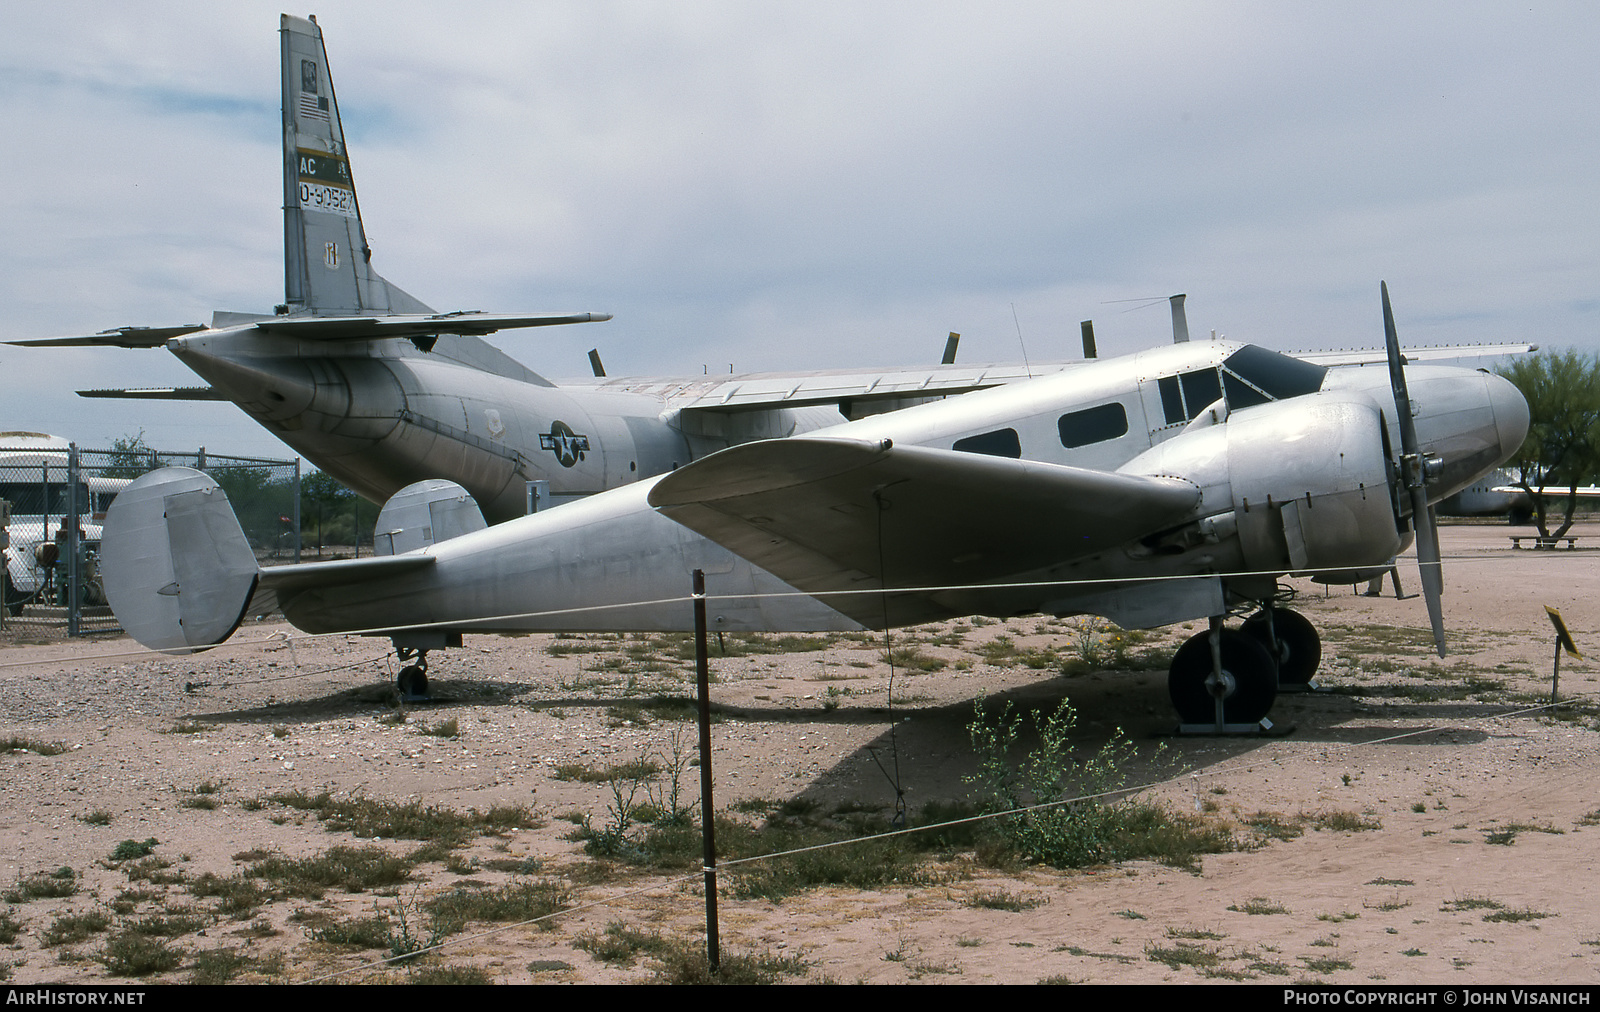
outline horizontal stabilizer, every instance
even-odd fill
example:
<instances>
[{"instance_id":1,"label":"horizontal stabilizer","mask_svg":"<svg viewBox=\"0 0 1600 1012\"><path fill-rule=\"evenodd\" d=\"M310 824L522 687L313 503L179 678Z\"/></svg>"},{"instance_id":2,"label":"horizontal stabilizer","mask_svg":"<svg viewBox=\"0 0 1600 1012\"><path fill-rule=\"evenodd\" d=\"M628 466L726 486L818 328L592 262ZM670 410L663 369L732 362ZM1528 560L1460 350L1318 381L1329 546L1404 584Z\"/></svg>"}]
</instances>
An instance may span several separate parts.
<instances>
[{"instance_id":1,"label":"horizontal stabilizer","mask_svg":"<svg viewBox=\"0 0 1600 1012\"><path fill-rule=\"evenodd\" d=\"M114 328L91 335L26 340L5 342L13 346L32 347L110 346L128 348L148 348L163 347L169 339L209 329L203 325L193 324L164 327L145 327L133 326Z\"/></svg>"},{"instance_id":2,"label":"horizontal stabilizer","mask_svg":"<svg viewBox=\"0 0 1600 1012\"><path fill-rule=\"evenodd\" d=\"M380 556L271 567L261 570L258 585L243 614L250 616L259 616L285 609L299 595L306 592L327 590L367 582L384 582L402 574L433 566L435 559L430 555L409 555L405 556Z\"/></svg>"},{"instance_id":3,"label":"horizontal stabilizer","mask_svg":"<svg viewBox=\"0 0 1600 1012\"><path fill-rule=\"evenodd\" d=\"M108 398L150 400L213 401L227 400L210 387L166 387L158 388L102 389L77 391L78 396L89 398Z\"/></svg>"},{"instance_id":4,"label":"horizontal stabilizer","mask_svg":"<svg viewBox=\"0 0 1600 1012\"><path fill-rule=\"evenodd\" d=\"M259 570L251 548L221 488L208 474L188 468L168 467L139 476L117 495L106 516L101 552L101 570L107 597L122 627L148 648L177 653L206 649L227 639L238 625L255 588Z\"/></svg>"},{"instance_id":5,"label":"horizontal stabilizer","mask_svg":"<svg viewBox=\"0 0 1600 1012\"><path fill-rule=\"evenodd\" d=\"M939 586L995 583L1105 551L1178 521L1198 503L1199 489L1183 480L1106 472L920 446L895 446L888 442L797 437L735 446L683 467L661 479L648 495L651 506L807 593L917 587L912 595L899 595L896 620L922 621L942 617ZM868 626L881 626L884 606L875 595L840 595L823 598L832 606Z\"/></svg>"},{"instance_id":6,"label":"horizontal stabilizer","mask_svg":"<svg viewBox=\"0 0 1600 1012\"><path fill-rule=\"evenodd\" d=\"M375 340L389 338L407 338L446 334L478 337L503 330L611 320L611 313L577 313L532 315L468 313L381 316L303 316L261 317L255 321L255 328L262 332L315 341ZM155 348L165 346L168 340L212 329L201 324L166 327L131 327L115 328L92 335L48 338L3 342L14 346L33 347L110 346L128 348Z\"/></svg>"},{"instance_id":7,"label":"horizontal stabilizer","mask_svg":"<svg viewBox=\"0 0 1600 1012\"><path fill-rule=\"evenodd\" d=\"M420 337L441 334L480 336L507 329L606 321L612 318L608 313L584 313L531 315L467 313L379 316L285 316L257 322L258 330L307 340L330 341Z\"/></svg>"}]
</instances>

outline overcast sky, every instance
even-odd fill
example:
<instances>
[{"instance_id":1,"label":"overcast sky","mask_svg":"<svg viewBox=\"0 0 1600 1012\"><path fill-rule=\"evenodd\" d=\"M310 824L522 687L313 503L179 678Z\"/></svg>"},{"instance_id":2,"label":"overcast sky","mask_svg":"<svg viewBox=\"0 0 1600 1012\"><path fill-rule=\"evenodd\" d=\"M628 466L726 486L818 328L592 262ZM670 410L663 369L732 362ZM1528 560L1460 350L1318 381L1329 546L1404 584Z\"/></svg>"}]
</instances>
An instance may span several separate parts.
<instances>
[{"instance_id":1,"label":"overcast sky","mask_svg":"<svg viewBox=\"0 0 1600 1012\"><path fill-rule=\"evenodd\" d=\"M1093 317L1103 356L1171 340L1165 304L1131 312L1125 300L1187 292L1190 328L1286 350L1381 343L1378 279L1389 281L1403 342L1421 344L1514 340L1600 351L1600 7L1586 3L1260 3L586 2L469 4L447 17L439 4L320 2L314 10L323 29L376 269L438 310L614 312L611 323L501 334L495 343L550 377L586 374L585 350L598 345L612 376L913 364L937 360L947 331L960 331L965 362L1077 357L1079 321ZM207 322L213 309L267 312L282 299L278 4L55 2L12 13L1 36L0 340L84 333L120 325ZM199 383L166 351L0 349L0 428L50 431L91 447L142 430L153 446L265 455L293 454L231 405L86 401L75 388Z\"/></svg>"}]
</instances>

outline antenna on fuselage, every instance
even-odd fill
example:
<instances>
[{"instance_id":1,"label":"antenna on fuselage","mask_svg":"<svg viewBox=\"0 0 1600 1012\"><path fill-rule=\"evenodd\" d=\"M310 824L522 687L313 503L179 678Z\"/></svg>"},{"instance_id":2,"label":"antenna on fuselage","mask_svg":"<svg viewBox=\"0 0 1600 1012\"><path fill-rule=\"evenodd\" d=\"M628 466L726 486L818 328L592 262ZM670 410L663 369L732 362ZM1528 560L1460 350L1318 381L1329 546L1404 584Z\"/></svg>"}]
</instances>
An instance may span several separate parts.
<instances>
[{"instance_id":1,"label":"antenna on fuselage","mask_svg":"<svg viewBox=\"0 0 1600 1012\"><path fill-rule=\"evenodd\" d=\"M1032 379L1031 369L1026 352L1025 344L1020 327L1020 320L1016 311L1014 303L1012 303L1011 307L1019 341L1019 345L1024 361L1025 370L1027 374L1028 378Z\"/></svg>"},{"instance_id":2,"label":"antenna on fuselage","mask_svg":"<svg viewBox=\"0 0 1600 1012\"><path fill-rule=\"evenodd\" d=\"M961 334L954 332L949 332L946 345L943 354L941 364L946 365L954 364Z\"/></svg>"},{"instance_id":3,"label":"antenna on fuselage","mask_svg":"<svg viewBox=\"0 0 1600 1012\"><path fill-rule=\"evenodd\" d=\"M1177 294L1169 298L1171 308L1174 343L1186 343L1190 340L1184 304L1187 294Z\"/></svg>"},{"instance_id":4,"label":"antenna on fuselage","mask_svg":"<svg viewBox=\"0 0 1600 1012\"><path fill-rule=\"evenodd\" d=\"M1080 323L1082 335L1083 354L1085 359L1095 359L1097 355L1092 320L1085 320Z\"/></svg>"},{"instance_id":5,"label":"antenna on fuselage","mask_svg":"<svg viewBox=\"0 0 1600 1012\"><path fill-rule=\"evenodd\" d=\"M598 378L602 378L606 377L606 372L597 349L590 349L588 352L588 357L594 377Z\"/></svg>"}]
</instances>

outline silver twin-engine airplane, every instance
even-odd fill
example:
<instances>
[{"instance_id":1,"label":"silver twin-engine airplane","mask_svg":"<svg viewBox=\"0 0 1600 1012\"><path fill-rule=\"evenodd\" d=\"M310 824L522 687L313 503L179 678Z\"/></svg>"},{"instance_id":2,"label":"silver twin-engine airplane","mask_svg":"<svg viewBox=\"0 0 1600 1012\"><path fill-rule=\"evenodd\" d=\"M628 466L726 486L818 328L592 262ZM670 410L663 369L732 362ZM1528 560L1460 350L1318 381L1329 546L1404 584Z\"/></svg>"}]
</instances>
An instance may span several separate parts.
<instances>
[{"instance_id":1,"label":"silver twin-engine airplane","mask_svg":"<svg viewBox=\"0 0 1600 1012\"><path fill-rule=\"evenodd\" d=\"M692 570L704 571L714 630L876 630L960 616L1099 615L1132 629L1206 618L1211 626L1177 651L1168 681L1182 723L1217 730L1261 726L1280 687L1307 685L1321 656L1311 623L1281 606L1278 578L1294 573L1346 584L1386 571L1415 535L1436 642L1443 652L1439 559L1430 506L1497 467L1521 445L1528 407L1510 382L1480 370L1404 363L1384 287L1387 370L1343 368L1230 341L1182 342L1128 356L1049 367L931 367L918 370L551 385L475 337L499 328L604 319L603 315L509 316L433 313L371 272L318 26L283 17L288 311L272 317L219 316L213 326L122 331L35 343L167 346L204 378L329 473L385 504L373 558L261 569L221 490L205 473L172 467L140 477L118 496L106 520L101 562L107 594L123 626L148 647L181 653L222 643L245 617L277 607L301 630L389 635L406 656L459 642L462 632L680 630L693 627L686 597ZM543 479L561 505L524 516L525 481ZM403 692L425 691L425 654L400 675Z\"/></svg>"}]
</instances>

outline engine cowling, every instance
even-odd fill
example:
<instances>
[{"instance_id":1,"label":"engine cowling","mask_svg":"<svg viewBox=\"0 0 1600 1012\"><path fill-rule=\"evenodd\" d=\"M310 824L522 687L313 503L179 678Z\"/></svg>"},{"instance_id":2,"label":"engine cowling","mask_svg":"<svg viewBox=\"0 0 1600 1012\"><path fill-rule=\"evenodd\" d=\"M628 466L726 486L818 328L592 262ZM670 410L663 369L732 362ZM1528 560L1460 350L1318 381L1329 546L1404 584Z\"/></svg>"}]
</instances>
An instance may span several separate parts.
<instances>
[{"instance_id":1,"label":"engine cowling","mask_svg":"<svg viewBox=\"0 0 1600 1012\"><path fill-rule=\"evenodd\" d=\"M1355 567L1385 567L1404 546L1396 521L1381 415L1376 406L1363 395L1340 391L1313 394L1251 407L1214 420L1203 415L1189 430L1154 447L1121 469L1128 472L1180 476L1201 486L1204 495L1194 523L1163 540L1157 550L1185 551L1200 545L1234 545L1232 561L1225 550L1216 563L1241 572L1309 574L1348 583Z\"/></svg>"},{"instance_id":2,"label":"engine cowling","mask_svg":"<svg viewBox=\"0 0 1600 1012\"><path fill-rule=\"evenodd\" d=\"M1353 567L1383 565L1401 550L1379 410L1364 399L1313 395L1257 407L1228 419L1228 481L1245 564L1256 571L1284 571L1332 577Z\"/></svg>"}]
</instances>

